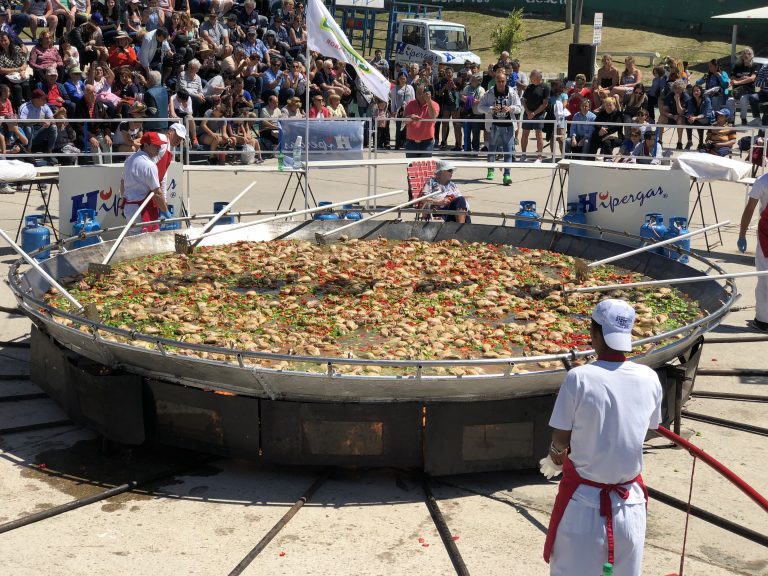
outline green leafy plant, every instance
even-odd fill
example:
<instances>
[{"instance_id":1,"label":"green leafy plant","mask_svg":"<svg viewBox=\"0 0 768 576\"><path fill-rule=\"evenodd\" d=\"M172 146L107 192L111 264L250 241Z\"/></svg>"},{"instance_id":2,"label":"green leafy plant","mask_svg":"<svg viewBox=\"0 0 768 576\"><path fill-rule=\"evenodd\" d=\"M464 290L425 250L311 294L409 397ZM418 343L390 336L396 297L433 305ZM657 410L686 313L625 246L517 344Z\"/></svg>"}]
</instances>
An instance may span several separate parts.
<instances>
[{"instance_id":1,"label":"green leafy plant","mask_svg":"<svg viewBox=\"0 0 768 576\"><path fill-rule=\"evenodd\" d=\"M510 11L508 18L500 25L491 31L491 38L492 46L497 55L506 50L513 54L516 49L525 39L525 30L524 13L522 8L517 8Z\"/></svg>"}]
</instances>

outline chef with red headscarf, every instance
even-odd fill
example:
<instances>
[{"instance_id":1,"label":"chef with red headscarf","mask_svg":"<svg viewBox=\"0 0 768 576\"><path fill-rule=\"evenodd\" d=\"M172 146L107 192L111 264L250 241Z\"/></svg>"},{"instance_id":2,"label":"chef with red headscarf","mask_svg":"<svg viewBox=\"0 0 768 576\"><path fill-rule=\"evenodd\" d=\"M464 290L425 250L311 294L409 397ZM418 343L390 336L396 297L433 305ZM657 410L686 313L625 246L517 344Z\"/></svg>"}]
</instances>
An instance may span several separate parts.
<instances>
[{"instance_id":1,"label":"chef with red headscarf","mask_svg":"<svg viewBox=\"0 0 768 576\"><path fill-rule=\"evenodd\" d=\"M546 539L544 558L550 565L550 576L600 575L605 562L613 563L615 575L640 576L645 535L647 493L640 474L643 463L643 444L648 429L657 429L661 422L662 389L656 372L647 366L627 361L625 353L632 351L631 335L635 317L635 310L624 300L607 299L600 302L593 311L590 332L592 344L597 354L597 361L570 370L558 394L549 424L554 429L548 458L542 461L542 472L548 466L562 466L563 478L560 483Z\"/></svg>"},{"instance_id":2,"label":"chef with red headscarf","mask_svg":"<svg viewBox=\"0 0 768 576\"><path fill-rule=\"evenodd\" d=\"M747 251L746 233L758 202L760 205L760 216L758 224L757 235L758 242L755 251L755 262L757 271L768 271L768 174L765 174L755 181L749 194L749 198L742 215L737 246L742 253ZM758 276L755 292L756 315L754 319L749 322L750 326L762 332L768 332L768 276Z\"/></svg>"},{"instance_id":3,"label":"chef with red headscarf","mask_svg":"<svg viewBox=\"0 0 768 576\"><path fill-rule=\"evenodd\" d=\"M164 142L156 132L146 132L141 139L141 149L134 153L126 159L120 186L124 215L129 221L149 194L154 198L142 212L141 219L145 222L158 219L160 211L167 212L167 205L158 174L158 170L155 159L159 154ZM146 225L142 231L151 231Z\"/></svg>"}]
</instances>

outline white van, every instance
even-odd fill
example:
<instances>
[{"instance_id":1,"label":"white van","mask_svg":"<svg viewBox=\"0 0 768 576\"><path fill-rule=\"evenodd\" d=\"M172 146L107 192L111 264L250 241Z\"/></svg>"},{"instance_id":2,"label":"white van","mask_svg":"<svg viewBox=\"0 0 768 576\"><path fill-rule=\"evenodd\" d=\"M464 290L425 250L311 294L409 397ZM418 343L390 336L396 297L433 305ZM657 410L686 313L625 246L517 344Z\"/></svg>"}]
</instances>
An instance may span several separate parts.
<instances>
[{"instance_id":1,"label":"white van","mask_svg":"<svg viewBox=\"0 0 768 576\"><path fill-rule=\"evenodd\" d=\"M435 66L440 63L444 63L457 71L462 68L466 60L480 65L480 59L477 55L470 51L466 29L462 24L433 19L403 19L397 23L393 45L393 54L391 58L395 63L406 64L414 62L421 64L426 58L431 58Z\"/></svg>"}]
</instances>

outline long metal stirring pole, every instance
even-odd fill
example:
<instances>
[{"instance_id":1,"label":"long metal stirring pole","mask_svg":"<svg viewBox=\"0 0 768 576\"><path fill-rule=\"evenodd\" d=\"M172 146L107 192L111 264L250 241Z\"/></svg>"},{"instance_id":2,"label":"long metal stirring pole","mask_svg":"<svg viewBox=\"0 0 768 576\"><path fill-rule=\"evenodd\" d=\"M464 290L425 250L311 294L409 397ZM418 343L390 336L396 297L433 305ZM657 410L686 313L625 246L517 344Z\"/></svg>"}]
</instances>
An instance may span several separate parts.
<instances>
[{"instance_id":1,"label":"long metal stirring pole","mask_svg":"<svg viewBox=\"0 0 768 576\"><path fill-rule=\"evenodd\" d=\"M11 238L3 229L0 229L0 236L30 265L56 290L63 296L80 312L85 308L64 288L51 276L45 271L35 259L30 256L19 246Z\"/></svg>"}]
</instances>

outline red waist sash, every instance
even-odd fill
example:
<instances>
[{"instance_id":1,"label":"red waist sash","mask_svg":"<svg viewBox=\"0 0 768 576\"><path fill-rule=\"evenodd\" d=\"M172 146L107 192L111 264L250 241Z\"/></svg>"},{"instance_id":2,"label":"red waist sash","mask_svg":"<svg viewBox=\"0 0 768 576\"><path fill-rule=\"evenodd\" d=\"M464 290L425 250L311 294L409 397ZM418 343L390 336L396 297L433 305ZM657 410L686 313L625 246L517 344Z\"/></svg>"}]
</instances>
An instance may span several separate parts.
<instances>
[{"instance_id":1,"label":"red waist sash","mask_svg":"<svg viewBox=\"0 0 768 576\"><path fill-rule=\"evenodd\" d=\"M758 240L764 256L768 258L768 207L761 213L758 225Z\"/></svg>"},{"instance_id":2,"label":"red waist sash","mask_svg":"<svg viewBox=\"0 0 768 576\"><path fill-rule=\"evenodd\" d=\"M568 504L578 488L582 484L594 487L600 488L600 517L606 517L606 526L608 549L608 562L614 563L614 540L612 516L611 492L615 492L625 501L629 495L629 486L637 481L643 491L647 506L648 496L647 490L640 475L628 482L620 484L605 484L596 482L580 477L567 455L563 461L563 475L553 509L546 538L544 550L544 560L549 563L559 525Z\"/></svg>"},{"instance_id":3,"label":"red waist sash","mask_svg":"<svg viewBox=\"0 0 768 576\"><path fill-rule=\"evenodd\" d=\"M160 217L160 212L154 200L151 200L141 213L141 221L146 222L157 221ZM150 232L159 230L159 224L153 224L142 227L142 232ZM138 201L132 201L124 200L123 204L130 204L139 205L143 203L146 198Z\"/></svg>"}]
</instances>

